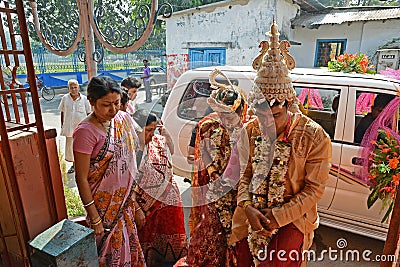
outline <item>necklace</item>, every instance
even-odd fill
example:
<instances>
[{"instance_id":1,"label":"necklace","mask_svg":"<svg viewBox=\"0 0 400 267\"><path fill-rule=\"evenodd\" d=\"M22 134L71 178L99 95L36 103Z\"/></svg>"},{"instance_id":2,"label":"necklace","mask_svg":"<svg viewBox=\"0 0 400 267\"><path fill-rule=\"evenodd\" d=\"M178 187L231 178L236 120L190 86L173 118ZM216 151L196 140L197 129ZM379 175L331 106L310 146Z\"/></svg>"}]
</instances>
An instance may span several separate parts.
<instances>
[{"instance_id":1,"label":"necklace","mask_svg":"<svg viewBox=\"0 0 400 267\"><path fill-rule=\"evenodd\" d=\"M98 118L94 112L92 112L91 115L102 127L105 131L108 131L109 127L110 129L111 124L111 120L107 122L108 121L102 122L101 122L99 118Z\"/></svg>"}]
</instances>

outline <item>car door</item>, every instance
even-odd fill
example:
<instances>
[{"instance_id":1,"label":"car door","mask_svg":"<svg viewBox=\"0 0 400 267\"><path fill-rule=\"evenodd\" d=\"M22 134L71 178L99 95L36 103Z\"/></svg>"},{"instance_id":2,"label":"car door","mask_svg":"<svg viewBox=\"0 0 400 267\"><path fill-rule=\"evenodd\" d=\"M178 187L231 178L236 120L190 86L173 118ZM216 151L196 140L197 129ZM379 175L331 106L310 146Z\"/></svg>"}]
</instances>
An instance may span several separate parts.
<instances>
[{"instance_id":1,"label":"car door","mask_svg":"<svg viewBox=\"0 0 400 267\"><path fill-rule=\"evenodd\" d=\"M380 222L384 214L380 210L381 204L379 200L369 210L367 206L367 199L370 191L366 183L360 178L359 173L361 166L360 162L364 159L362 157L360 144L354 142L355 129L360 120L372 105L367 103L367 109L362 110L361 106L366 105L361 103L362 98L366 96L376 96L376 94L391 94L386 91L368 88L350 87L348 100L346 117L344 121L345 126L343 140L343 151L340 162L341 175L338 176L338 183L331 209L337 216L357 222L379 226L385 226Z\"/></svg>"},{"instance_id":2,"label":"car door","mask_svg":"<svg viewBox=\"0 0 400 267\"><path fill-rule=\"evenodd\" d=\"M311 84L297 83L295 82L294 84L297 95L304 108L304 113L309 117L322 126L330 137L332 142L332 166L330 170L328 179L323 197L318 203L318 209L327 210L330 208L335 192L338 176L340 172L340 160L342 153L342 141L344 124L343 123L345 116L348 87L335 86L331 85ZM337 107L332 108L332 104L337 101Z\"/></svg>"}]
</instances>

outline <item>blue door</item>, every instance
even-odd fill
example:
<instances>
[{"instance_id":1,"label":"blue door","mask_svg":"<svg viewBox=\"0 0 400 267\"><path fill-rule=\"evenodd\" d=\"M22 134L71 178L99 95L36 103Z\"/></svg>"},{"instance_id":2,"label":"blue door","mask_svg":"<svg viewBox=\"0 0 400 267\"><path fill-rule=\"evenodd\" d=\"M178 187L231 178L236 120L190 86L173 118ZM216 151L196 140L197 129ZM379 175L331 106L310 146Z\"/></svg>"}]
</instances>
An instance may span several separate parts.
<instances>
[{"instance_id":1,"label":"blue door","mask_svg":"<svg viewBox=\"0 0 400 267\"><path fill-rule=\"evenodd\" d=\"M347 41L346 39L317 39L316 48L316 52L314 64L314 67L327 67L328 65L329 60L330 62L332 56L338 56L342 54L343 54L346 49L346 45Z\"/></svg>"},{"instance_id":2,"label":"blue door","mask_svg":"<svg viewBox=\"0 0 400 267\"><path fill-rule=\"evenodd\" d=\"M189 57L190 69L194 69L200 67L226 65L226 49L224 48L191 48L193 49L189 49Z\"/></svg>"}]
</instances>

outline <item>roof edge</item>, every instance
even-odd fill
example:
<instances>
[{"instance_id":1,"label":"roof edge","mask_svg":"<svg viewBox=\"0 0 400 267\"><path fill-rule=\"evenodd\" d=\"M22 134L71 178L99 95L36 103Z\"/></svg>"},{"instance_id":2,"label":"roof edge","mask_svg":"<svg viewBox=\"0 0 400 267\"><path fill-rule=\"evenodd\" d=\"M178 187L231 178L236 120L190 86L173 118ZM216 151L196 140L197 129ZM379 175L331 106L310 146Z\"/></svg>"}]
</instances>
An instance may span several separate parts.
<instances>
[{"instance_id":1,"label":"roof edge","mask_svg":"<svg viewBox=\"0 0 400 267\"><path fill-rule=\"evenodd\" d=\"M207 12L211 12L215 10L216 8L221 7L232 5L246 5L251 0L224 0L226 1L222 1L205 5L200 6L175 12L174 11L171 17L180 16L192 13L197 13L206 11ZM164 18L165 21L169 18Z\"/></svg>"}]
</instances>

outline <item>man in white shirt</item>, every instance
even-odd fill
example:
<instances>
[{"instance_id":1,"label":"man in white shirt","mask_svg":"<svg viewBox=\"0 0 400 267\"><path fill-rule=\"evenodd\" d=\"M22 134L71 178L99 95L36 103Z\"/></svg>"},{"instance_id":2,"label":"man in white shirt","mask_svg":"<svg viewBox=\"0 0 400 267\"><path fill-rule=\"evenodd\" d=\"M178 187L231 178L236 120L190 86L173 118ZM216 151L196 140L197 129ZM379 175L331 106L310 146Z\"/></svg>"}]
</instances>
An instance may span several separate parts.
<instances>
[{"instance_id":1,"label":"man in white shirt","mask_svg":"<svg viewBox=\"0 0 400 267\"><path fill-rule=\"evenodd\" d=\"M86 97L79 92L80 88L77 80L72 79L68 81L68 85L69 93L65 94L62 98L60 104L58 108L61 112L61 136L66 136L65 153L65 160L69 162L74 162L73 151L72 145L73 143L72 133L81 120L83 120L91 111L91 107L89 102ZM68 173L74 173L74 163L68 171Z\"/></svg>"}]
</instances>

